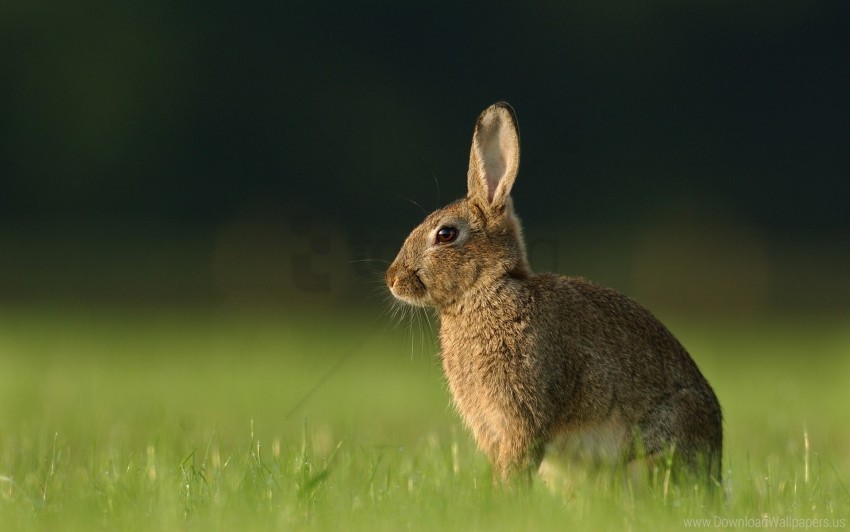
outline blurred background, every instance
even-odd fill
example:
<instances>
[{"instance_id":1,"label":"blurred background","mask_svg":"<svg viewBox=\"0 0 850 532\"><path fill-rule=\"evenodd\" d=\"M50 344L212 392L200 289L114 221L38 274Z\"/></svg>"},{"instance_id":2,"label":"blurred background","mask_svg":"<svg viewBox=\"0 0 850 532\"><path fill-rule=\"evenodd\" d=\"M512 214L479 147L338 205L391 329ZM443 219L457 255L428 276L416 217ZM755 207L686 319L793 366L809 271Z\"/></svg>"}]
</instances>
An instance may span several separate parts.
<instances>
[{"instance_id":1,"label":"blurred background","mask_svg":"<svg viewBox=\"0 0 850 532\"><path fill-rule=\"evenodd\" d=\"M605 2L475 2L447 4L412 2L55 2L5 0L0 15L0 304L258 306L290 312L384 306L381 275L406 235L427 211L464 194L469 141L478 112L496 100L508 100L517 110L522 137L522 166L513 197L525 224L533 268L587 277L620 289L657 311L698 315L833 314L850 310L850 30L850 2L649 2L615 5Z\"/></svg>"}]
</instances>

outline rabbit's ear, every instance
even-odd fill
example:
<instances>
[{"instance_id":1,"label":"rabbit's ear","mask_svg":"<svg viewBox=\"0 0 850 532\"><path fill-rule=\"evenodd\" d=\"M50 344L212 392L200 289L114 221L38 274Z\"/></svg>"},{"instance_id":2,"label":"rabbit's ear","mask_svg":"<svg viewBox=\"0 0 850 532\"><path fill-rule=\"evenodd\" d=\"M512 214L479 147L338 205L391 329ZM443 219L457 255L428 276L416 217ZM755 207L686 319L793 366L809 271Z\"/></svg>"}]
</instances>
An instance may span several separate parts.
<instances>
[{"instance_id":1,"label":"rabbit's ear","mask_svg":"<svg viewBox=\"0 0 850 532\"><path fill-rule=\"evenodd\" d=\"M499 102L485 109L478 118L473 137L468 174L468 196L478 200L484 205L499 209L503 207L510 192L518 171L519 161L519 135L516 118L513 109L505 102Z\"/></svg>"}]
</instances>

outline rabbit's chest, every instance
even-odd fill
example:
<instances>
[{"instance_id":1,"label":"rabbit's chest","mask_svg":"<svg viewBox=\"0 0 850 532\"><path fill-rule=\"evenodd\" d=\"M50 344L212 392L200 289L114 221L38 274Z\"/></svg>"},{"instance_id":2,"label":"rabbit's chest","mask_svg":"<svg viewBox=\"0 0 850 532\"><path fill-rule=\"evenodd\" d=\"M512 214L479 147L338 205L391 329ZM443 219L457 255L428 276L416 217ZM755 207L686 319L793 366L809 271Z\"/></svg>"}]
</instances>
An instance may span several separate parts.
<instances>
[{"instance_id":1,"label":"rabbit's chest","mask_svg":"<svg viewBox=\"0 0 850 532\"><path fill-rule=\"evenodd\" d=\"M537 384L540 379L533 346L528 343L528 323L506 314L497 318L480 315L470 321L469 316L462 320L443 319L441 326L442 362L447 381L457 409L473 432L477 441L486 447L511 438L513 432L528 425L528 412L535 410Z\"/></svg>"},{"instance_id":2,"label":"rabbit's chest","mask_svg":"<svg viewBox=\"0 0 850 532\"><path fill-rule=\"evenodd\" d=\"M466 349L451 349L443 351L443 366L452 396L457 409L473 432L477 440L487 446L496 446L505 439L519 426L523 424L521 418L523 397L521 391L527 389L522 374L504 360L509 355L503 352L483 350L480 346L466 346Z\"/></svg>"}]
</instances>

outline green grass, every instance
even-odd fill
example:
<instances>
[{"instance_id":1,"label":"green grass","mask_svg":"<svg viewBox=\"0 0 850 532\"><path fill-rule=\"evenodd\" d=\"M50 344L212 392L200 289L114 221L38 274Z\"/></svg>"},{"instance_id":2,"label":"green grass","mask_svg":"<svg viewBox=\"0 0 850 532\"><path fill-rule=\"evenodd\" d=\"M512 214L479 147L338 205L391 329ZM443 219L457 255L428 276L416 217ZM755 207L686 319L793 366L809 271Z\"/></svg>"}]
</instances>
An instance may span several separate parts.
<instances>
[{"instance_id":1,"label":"green grass","mask_svg":"<svg viewBox=\"0 0 850 532\"><path fill-rule=\"evenodd\" d=\"M462 530L666 529L684 527L686 518L708 519L711 524L748 524L727 520L783 518L802 528L808 519L825 519L832 525L850 525L850 385L850 330L846 320L668 321L714 385L725 411L724 500L716 501L657 482L634 487L617 476L595 475L553 492L544 485L493 487L487 465L452 411L430 337L388 327L369 329L377 316L289 316L284 313L169 311L42 310L7 308L0 311L0 529L130 529L155 530L261 529ZM291 410L338 359L354 347L350 355L297 410Z\"/></svg>"}]
</instances>

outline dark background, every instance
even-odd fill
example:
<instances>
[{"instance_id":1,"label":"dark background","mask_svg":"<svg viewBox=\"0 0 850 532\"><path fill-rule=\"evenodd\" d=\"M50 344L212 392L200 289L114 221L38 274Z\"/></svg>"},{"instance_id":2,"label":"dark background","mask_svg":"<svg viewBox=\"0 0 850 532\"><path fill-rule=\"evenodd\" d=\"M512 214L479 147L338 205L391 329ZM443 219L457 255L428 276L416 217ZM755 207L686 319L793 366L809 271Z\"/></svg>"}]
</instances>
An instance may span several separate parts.
<instances>
[{"instance_id":1,"label":"dark background","mask_svg":"<svg viewBox=\"0 0 850 532\"><path fill-rule=\"evenodd\" d=\"M409 3L387 2L41 2L6 0L0 8L0 303L47 301L138 305L168 303L340 306L370 301L380 304L381 260L391 260L405 235L424 215L412 201L428 210L464 194L468 149L475 117L487 105L505 98L516 108L522 133L522 165L514 196L526 226L533 267L587 276L625 291L655 308L722 312L850 310L850 29L850 2L536 2Z\"/></svg>"}]
</instances>

